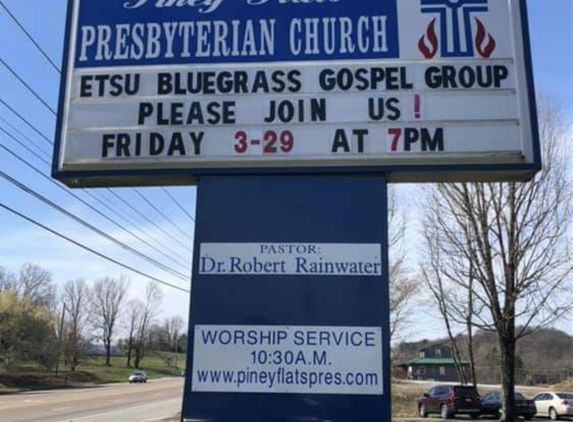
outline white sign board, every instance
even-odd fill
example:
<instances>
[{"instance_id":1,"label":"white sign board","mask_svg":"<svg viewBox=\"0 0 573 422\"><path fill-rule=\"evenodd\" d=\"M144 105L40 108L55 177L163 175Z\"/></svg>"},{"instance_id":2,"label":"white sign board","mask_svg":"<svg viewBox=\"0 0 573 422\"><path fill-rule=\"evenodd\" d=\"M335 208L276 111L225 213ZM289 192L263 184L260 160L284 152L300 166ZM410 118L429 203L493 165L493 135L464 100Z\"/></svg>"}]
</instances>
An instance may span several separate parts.
<instances>
[{"instance_id":1,"label":"white sign board","mask_svg":"<svg viewBox=\"0 0 573 422\"><path fill-rule=\"evenodd\" d=\"M195 329L193 357L193 391L204 392L261 393L335 394L383 395L382 352L382 337L380 327L305 327L283 326L233 326L197 325Z\"/></svg>"},{"instance_id":2,"label":"white sign board","mask_svg":"<svg viewBox=\"0 0 573 422\"><path fill-rule=\"evenodd\" d=\"M314 244L298 243L294 244L264 243L202 243L200 253L199 274L236 276L247 275L271 275L275 276L286 275L311 276L326 275L330 276L357 277L367 276L378 277L382 276L382 264L381 257L382 245L372 244Z\"/></svg>"},{"instance_id":3,"label":"white sign board","mask_svg":"<svg viewBox=\"0 0 573 422\"><path fill-rule=\"evenodd\" d=\"M200 174L238 173L247 174L309 172L363 172L388 173L390 181L528 179L540 166L524 0L340 0L301 2L247 0L186 2L133 0L115 1L71 0L66 68L63 75L54 176L73 186L119 184L190 183Z\"/></svg>"}]
</instances>

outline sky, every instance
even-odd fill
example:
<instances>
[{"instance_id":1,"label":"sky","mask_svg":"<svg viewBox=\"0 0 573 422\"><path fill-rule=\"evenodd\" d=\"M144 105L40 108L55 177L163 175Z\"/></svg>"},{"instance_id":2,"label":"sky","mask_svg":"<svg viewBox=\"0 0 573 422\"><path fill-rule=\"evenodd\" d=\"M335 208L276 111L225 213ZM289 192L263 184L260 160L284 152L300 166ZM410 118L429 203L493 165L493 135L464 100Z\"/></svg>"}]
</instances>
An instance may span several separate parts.
<instances>
[{"instance_id":1,"label":"sky","mask_svg":"<svg viewBox=\"0 0 573 422\"><path fill-rule=\"evenodd\" d=\"M0 58L13 69L33 88L46 104L41 104L0 62L0 97L27 118L45 138L21 122L0 104L0 127L40 148L39 157L34 156L0 131L0 143L27 160L41 175L0 148L0 170L109 234L176 270L178 275L163 270L123 249L82 226L0 177L0 202L5 204L53 229L142 272L184 289L189 289L190 269L194 223L196 189L192 187L160 188L138 188L144 199L133 189L112 189L135 209L136 213L107 189L73 190L73 194L102 209L93 196L109 205L116 213L106 211L113 222L94 212L69 195L69 190L49 179L49 167L45 161L50 162L55 128L55 116L49 108L56 110L59 90L59 73L34 47L0 6ZM140 297L148 279L77 247L0 208L0 265L15 273L24 263L31 262L51 271L56 282L61 284L70 279L83 278L90 282L102 277L126 275L131 281L130 294L132 298ZM573 2L569 0L527 0L528 5L535 83L538 90L550 98L562 109L569 121L573 115ZM59 68L62 56L66 5L66 0L2 0ZM186 318L188 311L188 294L164 285L163 316L180 315ZM424 323L424 329L413 323L408 330L408 339L437 338L444 334L438 317ZM401 210L410 210L415 206L412 201L414 185L396 185ZM148 242L143 243L120 228L125 227ZM153 203L165 216L149 205L147 201ZM409 230L415 230L415 223Z\"/></svg>"},{"instance_id":2,"label":"sky","mask_svg":"<svg viewBox=\"0 0 573 422\"><path fill-rule=\"evenodd\" d=\"M50 142L20 121L4 107L0 105L0 126L8 130L36 151L38 156L33 155L2 133L0 142L24 158L43 175L23 164L3 149L0 153L0 169L14 178L113 237L132 246L157 261L163 261L179 274L173 275L138 257L74 221L5 180L0 179L0 202L87 246L140 271L186 290L190 288L191 256L194 222L195 187L170 188L167 193L159 188L140 188L145 200L132 189L115 189L114 192L134 208L136 212L106 189L93 189L89 191L70 190L50 179L50 169L46 162L51 163L55 123L55 115L23 87L4 66L0 66L0 96L39 130ZM115 277L126 276L131 280L130 298L141 298L148 279L86 251L4 210L0 210L0 266L16 273L25 262L34 263L51 272L56 283L60 285L71 279L82 278L89 282L106 276ZM4 11L0 7L0 57L24 79L53 110L57 107L60 74L35 48ZM5 0L4 3L59 68L63 50L66 4L65 0L30 0L25 2ZM180 315L187 321L188 307L188 293L165 286L162 317ZM70 196L69 191L109 216L110 221ZM145 201L150 202L169 218L165 218ZM124 231L121 227L125 227L145 242ZM103 207L97 199L107 204L113 211ZM24 139L12 127L24 134L29 140Z\"/></svg>"}]
</instances>

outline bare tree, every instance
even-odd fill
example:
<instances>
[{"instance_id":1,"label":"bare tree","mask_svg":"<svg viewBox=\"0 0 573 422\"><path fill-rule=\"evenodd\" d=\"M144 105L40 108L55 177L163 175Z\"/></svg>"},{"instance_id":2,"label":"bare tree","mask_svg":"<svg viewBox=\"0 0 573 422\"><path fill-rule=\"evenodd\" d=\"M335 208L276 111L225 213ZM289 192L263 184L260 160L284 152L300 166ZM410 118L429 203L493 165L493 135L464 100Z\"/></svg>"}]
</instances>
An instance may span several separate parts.
<instances>
[{"instance_id":1,"label":"bare tree","mask_svg":"<svg viewBox=\"0 0 573 422\"><path fill-rule=\"evenodd\" d=\"M87 333L87 320L89 313L89 288L83 279L69 280L63 287L62 300L67 317L64 326L64 355L71 371L75 371L81 360L81 357L84 352L89 340Z\"/></svg>"},{"instance_id":2,"label":"bare tree","mask_svg":"<svg viewBox=\"0 0 573 422\"><path fill-rule=\"evenodd\" d=\"M111 366L111 349L112 341L115 333L115 329L122 303L126 295L129 285L129 281L122 277L117 279L106 277L96 281L93 287L92 292L93 323L96 329L100 331L106 354L106 366Z\"/></svg>"},{"instance_id":3,"label":"bare tree","mask_svg":"<svg viewBox=\"0 0 573 422\"><path fill-rule=\"evenodd\" d=\"M427 249L430 258L422 267L421 271L423 278L427 285L432 298L443 320L450 343L456 372L461 383L466 385L467 381L466 374L462 364L462 353L460 345L454 331L456 324L461 324L467 314L467 309L466 305L463 301L465 297L461 301L453 293L448 284L448 280L442 273L442 267L440 266L442 261L439 236L434 236L435 232L425 231Z\"/></svg>"},{"instance_id":4,"label":"bare tree","mask_svg":"<svg viewBox=\"0 0 573 422\"><path fill-rule=\"evenodd\" d=\"M144 310L144 305L141 301L137 300L132 300L127 304L126 317L126 325L128 337L127 338L127 359L126 366L131 368L131 361L137 336L137 332L140 322L141 316Z\"/></svg>"},{"instance_id":5,"label":"bare tree","mask_svg":"<svg viewBox=\"0 0 573 422\"><path fill-rule=\"evenodd\" d=\"M16 288L20 296L28 298L35 305L42 306L48 310L52 310L55 303L55 287L51 273L34 264L27 263L22 266L16 282Z\"/></svg>"},{"instance_id":6,"label":"bare tree","mask_svg":"<svg viewBox=\"0 0 573 422\"><path fill-rule=\"evenodd\" d=\"M170 348L170 343L167 331L162 323L160 324L155 322L149 327L146 339L146 346L149 350L160 351L172 351Z\"/></svg>"},{"instance_id":7,"label":"bare tree","mask_svg":"<svg viewBox=\"0 0 573 422\"><path fill-rule=\"evenodd\" d=\"M406 219L403 213L398 212L396 196L394 189L391 186L388 191L388 233L389 255L389 300L390 322L390 340L395 339L397 335L403 331L410 320L408 320L410 307L418 289L418 281L411 277L407 267L404 243L407 228L406 223Z\"/></svg>"},{"instance_id":8,"label":"bare tree","mask_svg":"<svg viewBox=\"0 0 573 422\"><path fill-rule=\"evenodd\" d=\"M136 329L135 339L134 343L135 359L134 364L135 368L139 368L140 362L145 357L146 342L150 328L153 322L160 310L160 306L163 299L163 293L157 282L150 282L146 285L145 294L145 301L143 304Z\"/></svg>"},{"instance_id":9,"label":"bare tree","mask_svg":"<svg viewBox=\"0 0 573 422\"><path fill-rule=\"evenodd\" d=\"M16 278L13 273L7 271L4 267L0 266L0 291L10 290L16 288Z\"/></svg>"},{"instance_id":10,"label":"bare tree","mask_svg":"<svg viewBox=\"0 0 573 422\"><path fill-rule=\"evenodd\" d=\"M167 337L170 351L177 352L178 343L182 330L185 326L185 322L181 316L176 315L171 317L164 320L163 327Z\"/></svg>"},{"instance_id":11,"label":"bare tree","mask_svg":"<svg viewBox=\"0 0 573 422\"><path fill-rule=\"evenodd\" d=\"M8 271L4 268L0 266L0 291L14 289L20 297L29 299L33 306L40 306L52 312L55 304L56 289L52 277L51 273L34 264L27 263L22 266L18 275Z\"/></svg>"},{"instance_id":12,"label":"bare tree","mask_svg":"<svg viewBox=\"0 0 573 422\"><path fill-rule=\"evenodd\" d=\"M428 196L425 205L426 215L424 223L427 256L422 264L426 281L431 286L443 283L441 302L449 304L447 308L450 320L467 325L469 312L471 326L495 333L499 345L506 420L514 420L514 403L516 344L519 339L539 328L553 323L572 308L569 280L573 272L568 231L571 221L571 183L567 173L567 153L563 151L566 128L559 113L546 102L540 102L540 133L543 147L544 169L529 182L441 184Z\"/></svg>"}]
</instances>

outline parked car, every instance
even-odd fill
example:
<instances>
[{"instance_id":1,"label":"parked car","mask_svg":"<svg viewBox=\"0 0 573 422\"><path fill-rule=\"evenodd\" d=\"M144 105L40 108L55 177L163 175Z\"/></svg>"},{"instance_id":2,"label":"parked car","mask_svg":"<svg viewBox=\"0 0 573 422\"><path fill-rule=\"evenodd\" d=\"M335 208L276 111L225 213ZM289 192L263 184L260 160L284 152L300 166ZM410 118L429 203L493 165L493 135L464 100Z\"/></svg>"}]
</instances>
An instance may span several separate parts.
<instances>
[{"instance_id":1,"label":"parked car","mask_svg":"<svg viewBox=\"0 0 573 422\"><path fill-rule=\"evenodd\" d=\"M490 392L482 397L481 402L482 407L481 414L484 415L490 415L501 418L504 416L503 395L501 392ZM522 417L527 420L531 420L534 416L536 412L536 407L533 400L529 400L520 393L516 392L514 396L514 405L515 403L514 411L516 417Z\"/></svg>"},{"instance_id":2,"label":"parked car","mask_svg":"<svg viewBox=\"0 0 573 422\"><path fill-rule=\"evenodd\" d=\"M134 371L129 377L129 383L146 383L147 381L147 377L145 372L143 371Z\"/></svg>"},{"instance_id":3,"label":"parked car","mask_svg":"<svg viewBox=\"0 0 573 422\"><path fill-rule=\"evenodd\" d=\"M425 417L433 413L440 414L443 419L448 419L459 414L468 414L472 419L476 419L480 416L481 406L481 401L479 395L473 386L457 385L452 386L448 385L439 385L432 388L426 393L418 399L418 409L420 417Z\"/></svg>"},{"instance_id":4,"label":"parked car","mask_svg":"<svg viewBox=\"0 0 573 422\"><path fill-rule=\"evenodd\" d=\"M562 416L573 416L573 393L559 392L543 392L545 393L540 393L533 399L535 403L537 411L536 416L548 417L553 420L557 420Z\"/></svg>"}]
</instances>

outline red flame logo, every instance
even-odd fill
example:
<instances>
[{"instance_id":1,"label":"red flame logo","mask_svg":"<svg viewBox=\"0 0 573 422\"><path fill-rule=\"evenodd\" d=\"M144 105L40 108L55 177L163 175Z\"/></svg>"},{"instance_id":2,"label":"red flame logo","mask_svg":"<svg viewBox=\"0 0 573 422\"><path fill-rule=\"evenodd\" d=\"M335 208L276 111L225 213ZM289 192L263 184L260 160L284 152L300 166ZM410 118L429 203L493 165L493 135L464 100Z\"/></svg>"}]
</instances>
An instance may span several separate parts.
<instances>
[{"instance_id":1,"label":"red flame logo","mask_svg":"<svg viewBox=\"0 0 573 422\"><path fill-rule=\"evenodd\" d=\"M496 42L494 37L490 33L486 32L485 26L480 20L476 18L477 28L477 33L475 39L475 45L477 50L481 57L485 58L489 58L495 50L496 46ZM489 38L489 40L486 45L486 38Z\"/></svg>"},{"instance_id":2,"label":"red flame logo","mask_svg":"<svg viewBox=\"0 0 573 422\"><path fill-rule=\"evenodd\" d=\"M436 19L433 19L429 25L426 31L425 35L422 36L419 41L418 44L419 49L426 59L430 59L434 58L437 53L438 49L438 41L436 33L435 28Z\"/></svg>"}]
</instances>

